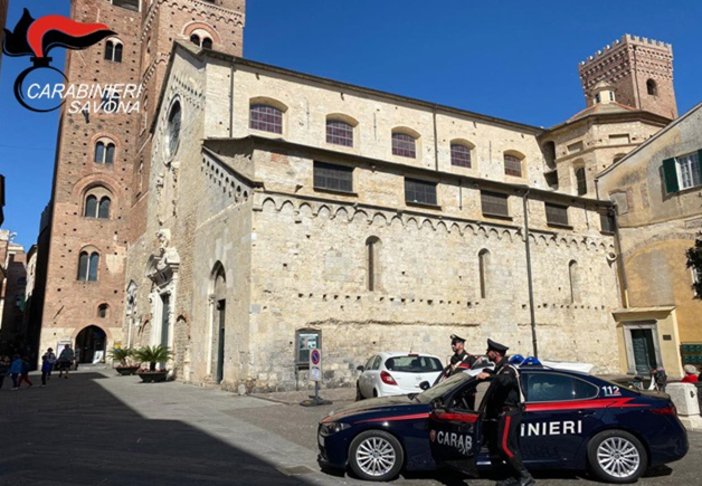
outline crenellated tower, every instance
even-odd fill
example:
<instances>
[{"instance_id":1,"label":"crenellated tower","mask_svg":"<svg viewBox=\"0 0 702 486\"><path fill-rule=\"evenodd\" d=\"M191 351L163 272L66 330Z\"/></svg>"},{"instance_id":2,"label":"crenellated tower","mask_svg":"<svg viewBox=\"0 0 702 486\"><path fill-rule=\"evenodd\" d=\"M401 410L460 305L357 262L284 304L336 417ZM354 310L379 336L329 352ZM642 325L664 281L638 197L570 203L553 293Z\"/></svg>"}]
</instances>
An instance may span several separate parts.
<instances>
[{"instance_id":1,"label":"crenellated tower","mask_svg":"<svg viewBox=\"0 0 702 486\"><path fill-rule=\"evenodd\" d=\"M673 58L672 45L643 37L633 36L627 34L579 64L579 72L588 108L595 103L594 88L601 80L614 86L617 102L642 110L647 111L672 119L677 118L677 110L673 80Z\"/></svg>"}]
</instances>

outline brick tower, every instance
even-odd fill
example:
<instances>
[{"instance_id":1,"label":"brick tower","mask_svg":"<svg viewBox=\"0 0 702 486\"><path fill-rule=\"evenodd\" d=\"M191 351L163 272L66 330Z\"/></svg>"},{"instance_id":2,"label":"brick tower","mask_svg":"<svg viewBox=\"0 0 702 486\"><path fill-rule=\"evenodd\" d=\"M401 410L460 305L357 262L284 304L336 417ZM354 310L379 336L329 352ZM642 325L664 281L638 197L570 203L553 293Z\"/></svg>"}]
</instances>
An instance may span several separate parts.
<instances>
[{"instance_id":1,"label":"brick tower","mask_svg":"<svg viewBox=\"0 0 702 486\"><path fill-rule=\"evenodd\" d=\"M96 350L109 349L115 342L123 340L122 329L127 248L143 231L147 184L151 147L149 130L160 92L174 39L189 40L204 48L211 48L241 56L246 0L72 0L71 17L82 23L105 23L118 34L84 51L68 51L65 72L70 83L110 84L121 83L141 84L140 108L136 111L111 113L104 110L88 113L71 114L64 105L60 117L52 195L50 232L45 292L41 322L40 351L69 342L82 351L81 360L89 360Z\"/></svg>"},{"instance_id":2,"label":"brick tower","mask_svg":"<svg viewBox=\"0 0 702 486\"><path fill-rule=\"evenodd\" d=\"M615 87L616 101L641 110L648 111L672 119L677 118L677 109L673 81L673 54L671 45L655 40L627 35L580 63L579 72L588 108L593 105L595 96L592 90L598 82L603 80Z\"/></svg>"}]
</instances>

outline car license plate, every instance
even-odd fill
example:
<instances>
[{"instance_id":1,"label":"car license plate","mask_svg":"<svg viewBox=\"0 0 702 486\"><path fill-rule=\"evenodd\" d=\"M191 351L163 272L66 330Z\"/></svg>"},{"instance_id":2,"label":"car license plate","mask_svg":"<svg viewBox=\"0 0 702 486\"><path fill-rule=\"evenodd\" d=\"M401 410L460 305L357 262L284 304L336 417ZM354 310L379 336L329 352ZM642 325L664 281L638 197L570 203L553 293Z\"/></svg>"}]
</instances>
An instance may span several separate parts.
<instances>
[{"instance_id":1,"label":"car license plate","mask_svg":"<svg viewBox=\"0 0 702 486\"><path fill-rule=\"evenodd\" d=\"M321 447L324 447L325 445L325 438L323 436L319 435L318 436L318 442Z\"/></svg>"}]
</instances>

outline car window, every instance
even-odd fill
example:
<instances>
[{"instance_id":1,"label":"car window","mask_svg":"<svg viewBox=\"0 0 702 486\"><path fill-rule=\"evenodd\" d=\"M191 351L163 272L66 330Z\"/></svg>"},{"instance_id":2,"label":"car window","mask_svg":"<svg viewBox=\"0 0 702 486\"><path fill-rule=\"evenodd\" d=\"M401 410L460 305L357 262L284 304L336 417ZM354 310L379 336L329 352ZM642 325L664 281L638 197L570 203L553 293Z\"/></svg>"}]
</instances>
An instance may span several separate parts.
<instances>
[{"instance_id":1,"label":"car window","mask_svg":"<svg viewBox=\"0 0 702 486\"><path fill-rule=\"evenodd\" d=\"M441 371L443 368L440 361L436 358L415 356L398 356L387 359L385 362L385 366L389 371L393 371L411 373L436 372Z\"/></svg>"},{"instance_id":2,"label":"car window","mask_svg":"<svg viewBox=\"0 0 702 486\"><path fill-rule=\"evenodd\" d=\"M450 403L447 404L447 408L451 410L466 411L477 411L476 404L480 404L486 392L490 385L490 382L484 381L473 381L457 393L451 397Z\"/></svg>"},{"instance_id":3,"label":"car window","mask_svg":"<svg viewBox=\"0 0 702 486\"><path fill-rule=\"evenodd\" d=\"M376 356L370 368L372 370L378 370L382 361L382 359L380 355Z\"/></svg>"},{"instance_id":4,"label":"car window","mask_svg":"<svg viewBox=\"0 0 702 486\"><path fill-rule=\"evenodd\" d=\"M522 376L522 385L527 402L538 402L567 401L588 399L596 397L600 390L595 386L584 381L570 376L552 373L524 373Z\"/></svg>"},{"instance_id":5,"label":"car window","mask_svg":"<svg viewBox=\"0 0 702 486\"><path fill-rule=\"evenodd\" d=\"M372 365L376 357L377 356L372 356L368 361L366 365L365 366L364 370L370 370L372 369Z\"/></svg>"},{"instance_id":6,"label":"car window","mask_svg":"<svg viewBox=\"0 0 702 486\"><path fill-rule=\"evenodd\" d=\"M424 403L429 403L433 400L446 394L466 381L474 379L471 376L465 373L459 373L454 375L442 382L428 389L416 396L417 401Z\"/></svg>"}]
</instances>

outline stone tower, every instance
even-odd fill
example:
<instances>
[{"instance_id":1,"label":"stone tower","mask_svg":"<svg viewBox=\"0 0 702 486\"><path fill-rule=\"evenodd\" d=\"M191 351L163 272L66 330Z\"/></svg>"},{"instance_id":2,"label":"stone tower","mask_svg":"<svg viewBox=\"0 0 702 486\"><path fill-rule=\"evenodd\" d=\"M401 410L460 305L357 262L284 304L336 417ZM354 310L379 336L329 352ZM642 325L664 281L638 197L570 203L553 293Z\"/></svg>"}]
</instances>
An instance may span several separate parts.
<instances>
[{"instance_id":1,"label":"stone tower","mask_svg":"<svg viewBox=\"0 0 702 486\"><path fill-rule=\"evenodd\" d=\"M593 105L595 96L593 89L598 82L604 81L614 86L617 102L642 110L647 111L672 119L678 117L673 82L673 54L671 45L655 40L628 35L628 34L579 64L579 72L588 108Z\"/></svg>"},{"instance_id":2,"label":"stone tower","mask_svg":"<svg viewBox=\"0 0 702 486\"><path fill-rule=\"evenodd\" d=\"M40 350L68 342L84 348L86 353L121 341L125 284L126 257L128 245L141 234L145 217L144 193L141 182L148 179L151 144L149 130L164 79L173 43L177 39L190 40L203 48L210 48L242 56L245 0L81 0L72 0L71 18L84 23L105 23L117 34L84 51L67 51L65 73L71 84L85 83L106 85L118 83L140 84L139 109L128 113L98 109L93 112L72 114L64 104L60 117L50 213L50 242L43 251L48 252L45 295L41 323Z\"/></svg>"}]
</instances>

